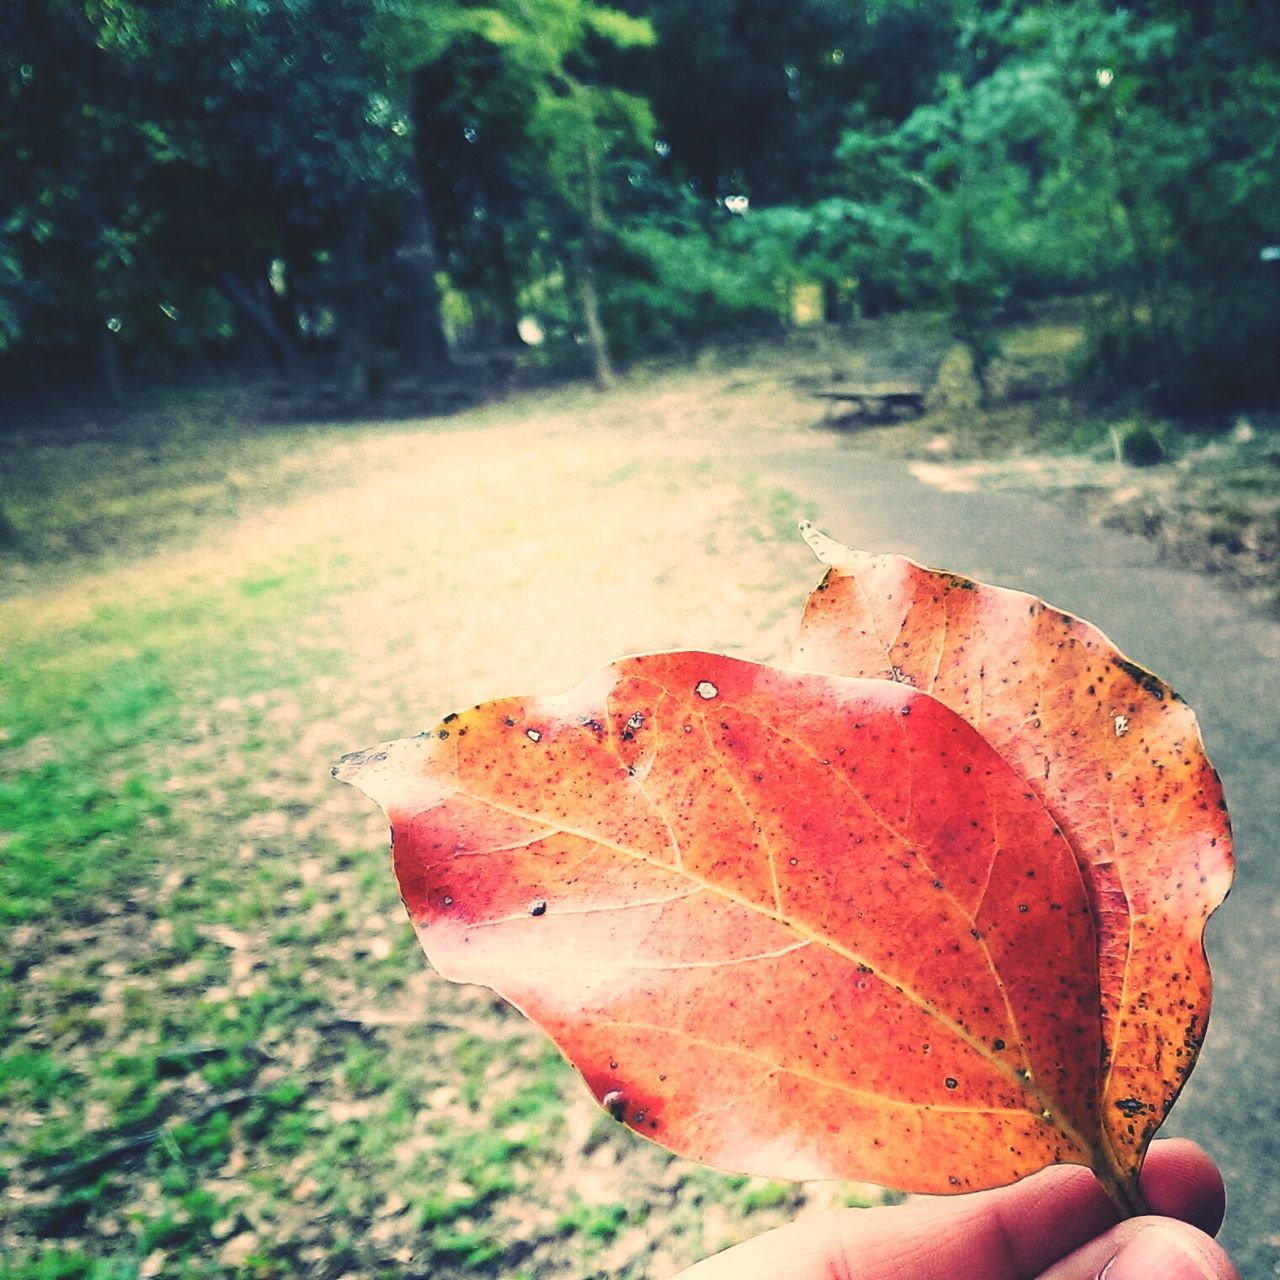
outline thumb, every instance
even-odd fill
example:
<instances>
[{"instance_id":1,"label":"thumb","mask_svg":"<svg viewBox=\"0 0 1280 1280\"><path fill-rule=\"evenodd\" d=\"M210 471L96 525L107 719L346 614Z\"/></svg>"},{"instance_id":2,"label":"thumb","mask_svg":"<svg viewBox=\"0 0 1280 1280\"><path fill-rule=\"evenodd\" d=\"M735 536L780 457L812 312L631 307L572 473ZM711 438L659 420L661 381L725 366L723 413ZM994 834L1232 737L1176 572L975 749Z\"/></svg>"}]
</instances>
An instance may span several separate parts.
<instances>
[{"instance_id":1,"label":"thumb","mask_svg":"<svg viewBox=\"0 0 1280 1280\"><path fill-rule=\"evenodd\" d=\"M1040 1280L1205 1280L1239 1280L1238 1273L1221 1247L1209 1236L1188 1224L1165 1218L1143 1217L1125 1221L1076 1250L1041 1274Z\"/></svg>"}]
</instances>

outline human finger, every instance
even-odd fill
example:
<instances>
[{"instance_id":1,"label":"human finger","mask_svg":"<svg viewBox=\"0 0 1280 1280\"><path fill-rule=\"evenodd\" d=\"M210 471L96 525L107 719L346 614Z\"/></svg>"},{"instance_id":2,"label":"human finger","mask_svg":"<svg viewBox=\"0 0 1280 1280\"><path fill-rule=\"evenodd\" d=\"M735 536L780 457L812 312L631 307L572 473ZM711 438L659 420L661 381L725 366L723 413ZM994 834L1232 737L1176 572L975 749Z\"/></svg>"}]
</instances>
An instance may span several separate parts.
<instances>
[{"instance_id":1,"label":"human finger","mask_svg":"<svg viewBox=\"0 0 1280 1280\"><path fill-rule=\"evenodd\" d=\"M1028 1280L1115 1225L1116 1214L1093 1175L1083 1168L1057 1165L1006 1188L953 1198L921 1197L903 1206L818 1215L767 1234L700 1264L681 1276L681 1280L921 1280L979 1274L987 1280ZM1189 1220L1211 1232L1221 1223L1222 1180L1210 1158L1192 1142L1173 1141L1153 1144L1144 1172L1142 1186L1157 1212Z\"/></svg>"},{"instance_id":2,"label":"human finger","mask_svg":"<svg viewBox=\"0 0 1280 1280\"><path fill-rule=\"evenodd\" d=\"M1201 1147L1186 1139L1159 1140L1151 1146L1141 1179L1141 1187L1151 1213L1186 1222L1212 1237L1222 1225L1226 1204L1226 1192L1220 1172Z\"/></svg>"},{"instance_id":3,"label":"human finger","mask_svg":"<svg viewBox=\"0 0 1280 1280\"><path fill-rule=\"evenodd\" d=\"M1239 1280L1239 1274L1222 1248L1209 1235L1186 1223L1159 1217L1139 1217L1121 1223L1077 1249L1042 1273L1039 1280L1141 1280Z\"/></svg>"}]
</instances>

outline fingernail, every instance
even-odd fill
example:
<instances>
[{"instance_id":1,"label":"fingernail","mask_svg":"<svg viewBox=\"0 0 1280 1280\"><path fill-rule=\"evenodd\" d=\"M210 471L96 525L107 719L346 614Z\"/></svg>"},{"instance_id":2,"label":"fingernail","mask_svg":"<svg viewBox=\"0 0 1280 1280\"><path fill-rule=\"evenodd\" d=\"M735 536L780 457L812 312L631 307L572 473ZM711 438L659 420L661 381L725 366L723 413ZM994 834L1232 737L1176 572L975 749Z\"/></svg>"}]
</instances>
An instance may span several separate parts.
<instances>
[{"instance_id":1,"label":"fingernail","mask_svg":"<svg viewBox=\"0 0 1280 1280\"><path fill-rule=\"evenodd\" d=\"M1193 1245L1178 1234L1160 1225L1150 1225L1125 1242L1118 1252L1099 1274L1098 1280L1217 1280L1215 1274L1194 1249Z\"/></svg>"}]
</instances>

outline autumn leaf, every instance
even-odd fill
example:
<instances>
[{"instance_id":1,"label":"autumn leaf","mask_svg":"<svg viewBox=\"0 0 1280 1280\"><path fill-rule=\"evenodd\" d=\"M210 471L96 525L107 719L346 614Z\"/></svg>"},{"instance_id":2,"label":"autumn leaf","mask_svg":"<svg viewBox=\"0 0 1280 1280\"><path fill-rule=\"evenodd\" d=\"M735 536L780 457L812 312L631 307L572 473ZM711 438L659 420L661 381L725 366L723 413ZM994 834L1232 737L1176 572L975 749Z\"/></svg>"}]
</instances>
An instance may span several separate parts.
<instances>
[{"instance_id":1,"label":"autumn leaf","mask_svg":"<svg viewBox=\"0 0 1280 1280\"><path fill-rule=\"evenodd\" d=\"M1210 1015L1211 978L1202 940L1206 921L1229 892L1233 870L1231 834L1221 783L1207 758L1193 711L1159 678L1128 660L1096 627L1028 595L922 567L901 556L873 556L844 547L804 525L805 536L829 569L806 605L793 660L798 669L903 682L940 700L972 724L1027 782L1059 823L1084 869L1098 934L1103 1044L1103 1111L1111 1164L1134 1183L1144 1154L1193 1067Z\"/></svg>"},{"instance_id":2,"label":"autumn leaf","mask_svg":"<svg viewBox=\"0 0 1280 1280\"><path fill-rule=\"evenodd\" d=\"M559 698L502 699L447 718L432 732L347 757L336 772L374 797L390 818L399 888L429 958L446 978L492 986L547 1029L614 1117L679 1153L730 1169L782 1178L847 1177L918 1191L961 1191L1002 1184L1056 1161L1092 1166L1119 1205L1136 1210L1136 1176L1141 1118L1105 1105L1117 1069L1104 1069L1104 1044L1129 1044L1112 1029L1141 1023L1147 1058L1131 1052L1131 1079L1181 1052L1192 1058L1204 1026L1150 1007L1129 1015L1106 950L1116 935L1092 862L1074 845L1071 829L999 734L994 742L893 664L872 678L778 670L708 653L665 653L621 660ZM811 605L799 657L840 666L846 615ZM1181 963L1196 922L1170 915L1164 945ZM1133 1094L1162 1113L1170 1098ZM1084 758L1063 772L1085 773Z\"/></svg>"}]
</instances>

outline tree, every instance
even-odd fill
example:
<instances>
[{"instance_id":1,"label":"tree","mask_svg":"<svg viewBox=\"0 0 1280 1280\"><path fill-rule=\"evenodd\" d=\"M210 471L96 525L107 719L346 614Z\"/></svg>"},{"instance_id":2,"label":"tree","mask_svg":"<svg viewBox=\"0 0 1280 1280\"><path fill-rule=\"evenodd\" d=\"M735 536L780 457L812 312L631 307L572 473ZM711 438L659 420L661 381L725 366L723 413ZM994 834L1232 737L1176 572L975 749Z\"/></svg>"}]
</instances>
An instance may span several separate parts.
<instances>
[{"instance_id":1,"label":"tree","mask_svg":"<svg viewBox=\"0 0 1280 1280\"><path fill-rule=\"evenodd\" d=\"M930 269L912 275L914 302L935 299L948 305L980 375L991 354L991 321L1008 301L1068 292L1104 299L1095 320L1095 369L1181 406L1229 403L1280 385L1280 375L1260 355L1280 342L1274 286L1257 268L1257 248L1268 239L1267 218L1279 199L1275 124L1280 118L1280 78L1266 40L1250 46L1240 5L1221 3L1218 18L1237 14L1205 44L1196 14L1156 4L1141 12L1092 0L1050 6L1003 4L970 15L935 95L894 128L867 122L847 133L840 148L850 184L895 222L912 224Z\"/></svg>"},{"instance_id":2,"label":"tree","mask_svg":"<svg viewBox=\"0 0 1280 1280\"><path fill-rule=\"evenodd\" d=\"M68 356L96 344L110 382L124 353L145 364L209 346L240 350L248 332L286 365L299 345L339 344L353 383L367 382L369 353L361 349L375 296L402 310L407 301L392 256L412 218L413 182L407 123L388 95L385 56L370 37L387 8L383 0L226 0L216 5L180 0L159 10L132 0L54 0L45 6L25 1L5 16L9 35L0 51L9 74L0 149L7 160L0 184L10 197L0 229L0 266L12 285L0 314L0 340Z\"/></svg>"},{"instance_id":3,"label":"tree","mask_svg":"<svg viewBox=\"0 0 1280 1280\"><path fill-rule=\"evenodd\" d=\"M451 212L448 236L456 249L466 245L472 279L488 277L499 292L503 328L510 324L512 290L504 231L518 196L522 206L527 256L545 256L550 243L572 282L598 385L609 386L614 377L601 311L597 261L612 230L612 190L604 171L621 151L646 146L653 131L652 114L643 98L598 81L597 48L627 49L653 44L654 34L649 22L587 0L502 0L497 5L456 9L437 19L416 80L420 120L440 127L422 143L430 200Z\"/></svg>"},{"instance_id":4,"label":"tree","mask_svg":"<svg viewBox=\"0 0 1280 1280\"><path fill-rule=\"evenodd\" d=\"M874 119L900 120L929 94L952 49L955 21L950 3L878 5L861 0L653 0L643 8L653 23L658 42L648 55L633 60L631 87L639 87L651 100L663 139L670 147L672 165L708 201L734 193L747 195L755 205L805 204L840 190L839 175L831 160L851 108L858 106Z\"/></svg>"}]
</instances>

